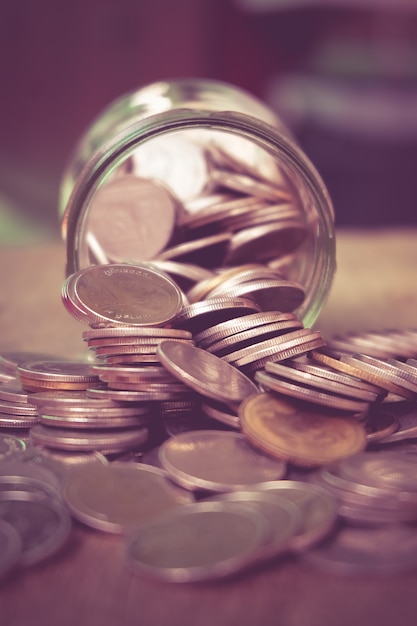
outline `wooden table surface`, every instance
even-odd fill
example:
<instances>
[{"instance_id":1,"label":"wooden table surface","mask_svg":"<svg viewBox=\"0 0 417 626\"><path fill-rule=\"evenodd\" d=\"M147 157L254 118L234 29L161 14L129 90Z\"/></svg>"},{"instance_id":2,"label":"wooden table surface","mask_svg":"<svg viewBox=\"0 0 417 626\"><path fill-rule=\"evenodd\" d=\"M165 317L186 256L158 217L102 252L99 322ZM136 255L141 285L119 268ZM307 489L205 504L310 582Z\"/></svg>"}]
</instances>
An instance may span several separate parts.
<instances>
[{"instance_id":1,"label":"wooden table surface","mask_svg":"<svg viewBox=\"0 0 417 626\"><path fill-rule=\"evenodd\" d=\"M257 624L264 626L393 626L414 626L417 622L417 571L401 575L350 577L319 572L296 558L279 561L268 567L226 582L179 585L154 582L130 573L126 565L122 538L74 524L70 540L64 551L45 563L18 571L2 583L0 589L0 624L6 626L126 626L134 625L159 626L253 626ZM406 229L393 231L338 231L338 270L330 297L316 325L326 336L352 331L415 327L417 306L417 230ZM0 353L25 350L77 357L86 350L81 337L82 325L70 317L60 301L60 290L64 278L65 248L61 242L53 242L37 247L4 247L0 252Z\"/></svg>"}]
</instances>

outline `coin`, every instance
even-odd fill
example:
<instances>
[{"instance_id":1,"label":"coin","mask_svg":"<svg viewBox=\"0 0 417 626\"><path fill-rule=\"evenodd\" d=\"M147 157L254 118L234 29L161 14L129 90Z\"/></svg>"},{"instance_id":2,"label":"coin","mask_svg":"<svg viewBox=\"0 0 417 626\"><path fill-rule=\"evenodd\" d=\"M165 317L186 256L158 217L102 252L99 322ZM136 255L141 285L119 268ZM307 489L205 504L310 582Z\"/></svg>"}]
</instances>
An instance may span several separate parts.
<instances>
[{"instance_id":1,"label":"coin","mask_svg":"<svg viewBox=\"0 0 417 626\"><path fill-rule=\"evenodd\" d=\"M415 568L417 564L417 539L414 528L399 524L370 528L356 526L344 525L324 543L310 551L305 553L303 560L311 565L331 573L354 575L374 575L378 576L404 572Z\"/></svg>"},{"instance_id":2,"label":"coin","mask_svg":"<svg viewBox=\"0 0 417 626\"><path fill-rule=\"evenodd\" d=\"M298 323L296 316L292 313L282 313L275 310L270 312L261 312L251 313L235 319L226 320L222 322L209 327L198 334L194 335L194 339L198 346L202 348L206 348L212 344L238 333L254 331L259 326L267 325L271 323L282 322L288 321Z\"/></svg>"},{"instance_id":3,"label":"coin","mask_svg":"<svg viewBox=\"0 0 417 626\"><path fill-rule=\"evenodd\" d=\"M380 385L388 391L405 399L412 400L416 398L416 393L406 388L406 382L403 383L401 378L392 374L385 369L370 364L354 356L342 354L341 357L341 361L356 368L357 369L362 370L376 377Z\"/></svg>"},{"instance_id":4,"label":"coin","mask_svg":"<svg viewBox=\"0 0 417 626\"><path fill-rule=\"evenodd\" d=\"M230 242L228 255L225 260L225 265L232 265L248 261L266 262L274 258L286 255L292 252L299 247L306 237L307 233L307 228L301 220L287 220L280 222L273 222L251 227L234 233Z\"/></svg>"},{"instance_id":5,"label":"coin","mask_svg":"<svg viewBox=\"0 0 417 626\"><path fill-rule=\"evenodd\" d=\"M20 536L22 547L19 563L26 566L35 564L45 560L61 549L68 539L71 528L71 519L66 508L56 500L48 498L40 500L37 495L22 491L16 492L0 492L0 518L13 526Z\"/></svg>"},{"instance_id":6,"label":"coin","mask_svg":"<svg viewBox=\"0 0 417 626\"><path fill-rule=\"evenodd\" d=\"M179 262L190 263L200 265L204 268L212 269L223 264L223 262L228 252L231 236L229 233L217 233L217 234L204 237L181 243L166 249L158 255L158 259L165 260L175 260Z\"/></svg>"},{"instance_id":7,"label":"coin","mask_svg":"<svg viewBox=\"0 0 417 626\"><path fill-rule=\"evenodd\" d=\"M208 168L207 161L201 146L184 135L164 133L163 136L153 138L137 146L132 154L133 170L139 176L159 181L172 190L176 197L184 201L191 199L201 193L205 186L208 174ZM152 215L156 226L160 226L159 221Z\"/></svg>"},{"instance_id":8,"label":"coin","mask_svg":"<svg viewBox=\"0 0 417 626\"><path fill-rule=\"evenodd\" d=\"M30 435L31 440L34 445L39 445L59 450L94 451L98 451L104 454L109 454L136 448L142 446L148 440L148 429L143 427L118 430L109 429L95 430L91 432L85 430L67 429L55 427L47 427L42 424L37 424L31 428Z\"/></svg>"},{"instance_id":9,"label":"coin","mask_svg":"<svg viewBox=\"0 0 417 626\"><path fill-rule=\"evenodd\" d=\"M223 502L200 502L182 508L156 520L134 532L127 544L128 563L133 572L161 580L180 583L224 579L247 568L255 562L258 550L266 540L270 531L267 520L259 513L244 507L238 508L235 503Z\"/></svg>"},{"instance_id":10,"label":"coin","mask_svg":"<svg viewBox=\"0 0 417 626\"><path fill-rule=\"evenodd\" d=\"M263 454L249 444L246 438L240 433L230 431L208 430L202 430L183 433L167 440L160 446L160 461L173 481L191 490L203 490L213 492L220 492L240 490L259 482L281 478L285 473L286 467L284 462L270 457Z\"/></svg>"},{"instance_id":11,"label":"coin","mask_svg":"<svg viewBox=\"0 0 417 626\"><path fill-rule=\"evenodd\" d=\"M19 534L11 524L3 520L0 520L0 578L4 578L17 564L20 558L22 547L22 543Z\"/></svg>"},{"instance_id":12,"label":"coin","mask_svg":"<svg viewBox=\"0 0 417 626\"><path fill-rule=\"evenodd\" d=\"M298 480L281 480L257 484L254 488L275 495L281 499L285 499L296 505L301 512L299 525L289 543L290 549L297 551L305 551L328 535L335 526L338 514L338 504L336 499L329 491L318 485Z\"/></svg>"},{"instance_id":13,"label":"coin","mask_svg":"<svg viewBox=\"0 0 417 626\"><path fill-rule=\"evenodd\" d=\"M270 362L265 365L265 371L277 378L278 388L282 378L287 382L292 381L308 388L318 388L326 393L344 396L349 398L361 400L365 402L372 402L376 401L377 397L375 393L359 387L355 387L339 380L330 380L292 366L293 361L285 364L273 362ZM263 375L262 371L259 375Z\"/></svg>"},{"instance_id":14,"label":"coin","mask_svg":"<svg viewBox=\"0 0 417 626\"><path fill-rule=\"evenodd\" d=\"M18 375L25 378L25 380L32 379L35 384L47 382L86 383L92 383L98 381L98 377L90 372L90 366L87 362L71 361L38 361L28 362L18 366L17 371Z\"/></svg>"},{"instance_id":15,"label":"coin","mask_svg":"<svg viewBox=\"0 0 417 626\"><path fill-rule=\"evenodd\" d=\"M108 465L91 465L80 468L69 474L63 485L63 497L73 516L84 524L102 531L113 533L122 533L127 532L149 521L155 522L159 516L168 511L194 501L194 497L189 491L182 489L169 480L165 471L148 465L130 462L122 463L114 462Z\"/></svg>"},{"instance_id":16,"label":"coin","mask_svg":"<svg viewBox=\"0 0 417 626\"><path fill-rule=\"evenodd\" d=\"M184 328L193 334L200 333L205 329L230 319L233 317L238 318L255 312L259 312L259 307L251 298L239 298L233 299L226 297L214 298L186 305L182 309L172 321L173 326L177 328Z\"/></svg>"},{"instance_id":17,"label":"coin","mask_svg":"<svg viewBox=\"0 0 417 626\"><path fill-rule=\"evenodd\" d=\"M238 404L247 396L257 392L257 386L241 372L221 359L197 347L168 340L163 342L159 345L157 353L161 362L171 374L202 395L232 406Z\"/></svg>"},{"instance_id":18,"label":"coin","mask_svg":"<svg viewBox=\"0 0 417 626\"><path fill-rule=\"evenodd\" d=\"M221 187L267 200L274 202L281 200L286 201L291 200L291 195L285 190L279 188L269 183L255 179L248 175L214 169L210 174L210 180Z\"/></svg>"},{"instance_id":19,"label":"coin","mask_svg":"<svg viewBox=\"0 0 417 626\"><path fill-rule=\"evenodd\" d=\"M353 420L337 415L330 415L308 408L303 404L282 400L269 393L260 393L246 399L238 408L242 431L254 447L279 459L303 466L312 467L325 464L354 454L364 449L366 445L366 435L363 425Z\"/></svg>"},{"instance_id":20,"label":"coin","mask_svg":"<svg viewBox=\"0 0 417 626\"><path fill-rule=\"evenodd\" d=\"M157 255L169 242L173 236L178 208L178 201L166 188L155 181L132 175L125 175L112 180L100 186L91 201L86 220L86 228L89 233L93 233L106 258L111 262L136 261L147 260Z\"/></svg>"},{"instance_id":21,"label":"coin","mask_svg":"<svg viewBox=\"0 0 417 626\"><path fill-rule=\"evenodd\" d=\"M269 311L292 312L301 305L304 299L304 290L299 284L285 280L271 279L269 280L249 281L235 286L228 289L228 297L235 298L247 297L252 299L258 304L260 311ZM208 294L207 298L223 297L226 295L222 285L213 290Z\"/></svg>"},{"instance_id":22,"label":"coin","mask_svg":"<svg viewBox=\"0 0 417 626\"><path fill-rule=\"evenodd\" d=\"M3 461L14 457L21 452L25 450L26 446L24 442L19 438L9 434L5 433L0 433L0 461L3 462Z\"/></svg>"},{"instance_id":23,"label":"coin","mask_svg":"<svg viewBox=\"0 0 417 626\"><path fill-rule=\"evenodd\" d=\"M244 505L248 507L252 510L259 511L269 522L272 531L269 540L260 548L256 557L260 562L265 561L269 561L289 551L293 538L302 526L302 518L300 508L293 502L289 499L280 497L277 492L258 489L248 489L248 490L217 494L209 499L210 502L216 501L234 503L241 506Z\"/></svg>"},{"instance_id":24,"label":"coin","mask_svg":"<svg viewBox=\"0 0 417 626\"><path fill-rule=\"evenodd\" d=\"M72 275L74 295L73 299L79 307L83 310L90 324L117 325L160 326L167 323L180 312L183 303L182 293L173 281L164 274L143 266L124 264L110 264L99 266L91 266Z\"/></svg>"}]
</instances>

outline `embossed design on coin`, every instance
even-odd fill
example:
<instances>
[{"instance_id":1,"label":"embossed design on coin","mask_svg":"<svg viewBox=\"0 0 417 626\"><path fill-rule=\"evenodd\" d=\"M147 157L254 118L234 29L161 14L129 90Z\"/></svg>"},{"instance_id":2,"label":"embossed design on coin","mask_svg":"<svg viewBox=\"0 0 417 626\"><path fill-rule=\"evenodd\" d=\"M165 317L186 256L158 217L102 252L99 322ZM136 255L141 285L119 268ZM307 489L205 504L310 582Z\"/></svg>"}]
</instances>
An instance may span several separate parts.
<instances>
[{"instance_id":1,"label":"embossed design on coin","mask_svg":"<svg viewBox=\"0 0 417 626\"><path fill-rule=\"evenodd\" d=\"M154 270L136 265L120 264L111 264L99 266L92 266L73 275L73 295L79 307L84 310L90 324L113 325L117 324L140 325L153 325L157 326L165 324L178 314L182 306L183 300L182 293L174 282L165 275Z\"/></svg>"},{"instance_id":2,"label":"embossed design on coin","mask_svg":"<svg viewBox=\"0 0 417 626\"><path fill-rule=\"evenodd\" d=\"M242 430L252 444L263 451L272 455L302 466L312 466L325 464L354 454L363 450L366 445L366 435L363 425L353 420L336 415L328 415L318 411L308 410L302 404L292 403L279 399L268 393L261 393L245 400L239 407L239 414Z\"/></svg>"}]
</instances>

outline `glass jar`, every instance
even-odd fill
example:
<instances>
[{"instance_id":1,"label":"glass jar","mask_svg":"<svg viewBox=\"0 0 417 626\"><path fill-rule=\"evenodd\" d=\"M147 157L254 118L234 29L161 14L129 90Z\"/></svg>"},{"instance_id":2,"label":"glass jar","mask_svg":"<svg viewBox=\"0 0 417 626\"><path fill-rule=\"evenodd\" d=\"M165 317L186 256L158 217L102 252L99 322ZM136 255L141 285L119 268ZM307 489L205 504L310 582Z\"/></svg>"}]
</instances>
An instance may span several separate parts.
<instances>
[{"instance_id":1,"label":"glass jar","mask_svg":"<svg viewBox=\"0 0 417 626\"><path fill-rule=\"evenodd\" d=\"M217 196L217 206L233 198L247 198L245 189L225 189L221 176L216 178L219 168L226 174L232 170L232 177L275 188L283 192L277 202L268 201L272 207L276 206L277 215L291 213L290 222L295 219L304 225L305 235L293 250L290 245L291 229L284 243L272 258L261 259L271 266L279 268L288 279L302 285L305 292L304 301L296 312L306 327L312 326L327 298L335 271L335 240L333 207L326 188L319 174L276 114L258 99L236 87L218 81L191 79L155 83L123 96L110 105L97 119L79 142L62 181L60 197L60 214L63 237L67 245L67 275L94 264L108 262L109 258L94 230L105 222L106 239L120 237L120 228L127 238L132 235L131 221L124 218L122 200L116 211L107 207L105 221L96 207L98 195L105 186L132 174L132 162L135 175L159 185L170 193L176 204L175 211L187 224L187 214L207 213L211 197ZM157 206L151 202L154 223L152 227L160 236L165 227ZM146 252L144 257L138 249L137 259L129 252L125 261L143 262L152 259L152 253ZM175 232L165 236L172 246L181 242L181 228L174 228ZM259 257L240 259L240 263L258 263ZM259 249L264 244L260 238Z\"/></svg>"}]
</instances>

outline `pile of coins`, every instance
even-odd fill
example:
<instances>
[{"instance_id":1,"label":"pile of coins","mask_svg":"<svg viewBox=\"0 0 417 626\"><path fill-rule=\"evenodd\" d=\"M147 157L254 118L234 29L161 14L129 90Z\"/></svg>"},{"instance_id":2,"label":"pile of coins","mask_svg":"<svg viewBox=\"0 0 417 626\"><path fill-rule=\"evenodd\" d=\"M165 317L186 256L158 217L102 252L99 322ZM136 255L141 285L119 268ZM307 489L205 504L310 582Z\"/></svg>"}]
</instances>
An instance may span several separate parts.
<instances>
[{"instance_id":1,"label":"pile of coins","mask_svg":"<svg viewBox=\"0 0 417 626\"><path fill-rule=\"evenodd\" d=\"M417 437L417 333L411 330L356 334L325 340L321 332L305 328L297 313L306 301L305 288L293 278L303 274L300 251L310 246L308 222L297 193L281 171L262 173L214 143L203 147L178 137L163 140L165 148L192 160L194 176L184 176L163 168L163 159L151 156L156 142L144 143L94 195L86 221L87 252L80 270L67 276L62 288L62 302L70 314L87 328L81 333L90 357L78 362L32 354L0 355L0 546L0 574L42 560L61 549L70 534L72 518L96 530L125 536L127 566L139 574L170 582L192 582L226 578L289 554L314 566L350 573L383 573L417 567L417 484L413 478L415 465L413 439ZM14 530L9 521L21 520Z\"/></svg>"},{"instance_id":2,"label":"pile of coins","mask_svg":"<svg viewBox=\"0 0 417 626\"><path fill-rule=\"evenodd\" d=\"M63 302L70 313L89 328L81 334L93 358L78 362L30 354L3 355L0 361L1 444L0 481L0 517L5 548L2 571L46 558L66 544L71 517L97 530L126 536L126 564L136 573L171 582L189 582L225 578L290 554L310 565L348 573L399 571L417 566L417 545L413 527L417 519L417 485L413 479L415 462L413 445L406 443L417 436L417 349L412 352L413 331L377 333L334 339L352 349L342 353L318 332L304 328L294 311L275 309L276 295L258 297L255 285L246 294L223 294L190 302L173 279L154 267L119 263L88 268L68 277L63 287ZM12 537L8 522L18 506L24 519L31 519L33 506L41 500L45 519L56 515L56 530L49 545L38 538L39 556L26 558L22 538ZM356 351L361 341L371 346L370 335L385 349L384 358ZM408 551L392 547L397 540L407 543ZM10 484L18 495L9 499Z\"/></svg>"}]
</instances>

